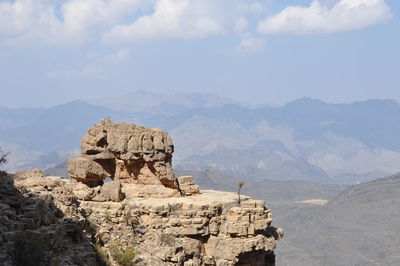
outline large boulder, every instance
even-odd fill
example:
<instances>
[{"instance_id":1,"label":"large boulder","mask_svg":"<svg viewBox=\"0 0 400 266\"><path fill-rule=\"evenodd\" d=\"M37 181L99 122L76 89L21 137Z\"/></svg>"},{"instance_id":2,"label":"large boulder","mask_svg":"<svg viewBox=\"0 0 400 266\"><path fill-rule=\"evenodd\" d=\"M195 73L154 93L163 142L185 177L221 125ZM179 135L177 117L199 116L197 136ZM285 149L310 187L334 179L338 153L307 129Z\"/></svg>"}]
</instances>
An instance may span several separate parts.
<instances>
[{"instance_id":1,"label":"large boulder","mask_svg":"<svg viewBox=\"0 0 400 266\"><path fill-rule=\"evenodd\" d=\"M123 183L162 185L169 188L176 189L178 188L175 176L172 167L172 156L174 149L172 139L164 130L143 127L123 122L114 123L109 120L102 120L87 131L81 141L81 157L69 160L68 166L68 170L70 177L89 185L96 185L101 184L103 179L109 177L114 180L119 180Z\"/></svg>"},{"instance_id":2,"label":"large boulder","mask_svg":"<svg viewBox=\"0 0 400 266\"><path fill-rule=\"evenodd\" d=\"M68 165L68 173L70 177L78 180L85 183L102 181L104 179L111 176L99 163L88 158L82 157L76 157L78 158L73 158L69 160Z\"/></svg>"},{"instance_id":3,"label":"large boulder","mask_svg":"<svg viewBox=\"0 0 400 266\"><path fill-rule=\"evenodd\" d=\"M100 193L92 200L97 201L109 201L118 202L122 200L123 200L124 196L121 189L121 185L120 181L116 181L108 182L103 185L100 190Z\"/></svg>"}]
</instances>

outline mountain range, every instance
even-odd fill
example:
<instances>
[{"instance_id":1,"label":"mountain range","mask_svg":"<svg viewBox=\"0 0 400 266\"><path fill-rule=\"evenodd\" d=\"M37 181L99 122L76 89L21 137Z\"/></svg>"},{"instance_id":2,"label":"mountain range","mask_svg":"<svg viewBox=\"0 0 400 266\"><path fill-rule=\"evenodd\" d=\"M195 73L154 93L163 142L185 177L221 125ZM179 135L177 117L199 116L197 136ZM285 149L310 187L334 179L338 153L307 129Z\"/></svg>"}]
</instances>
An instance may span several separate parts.
<instances>
[{"instance_id":1,"label":"mountain range","mask_svg":"<svg viewBox=\"0 0 400 266\"><path fill-rule=\"evenodd\" d=\"M14 109L1 108L0 117L0 146L5 150L11 152L7 171L14 171L19 169L36 167L47 168L78 154L79 149L76 145L87 129L102 118L109 117L114 121L125 121L151 127L161 128L168 131L175 141L174 165L176 169L186 170L209 171L254 181L268 180L299 180L329 184L355 184L396 173L400 170L400 137L400 105L392 100L371 100L346 104L331 104L308 98L299 99L279 107L264 106L252 107L238 104L225 98L207 94L161 95L139 91L127 96L91 101L102 106L79 101L59 105L46 109L41 108L29 109L24 108Z\"/></svg>"}]
</instances>

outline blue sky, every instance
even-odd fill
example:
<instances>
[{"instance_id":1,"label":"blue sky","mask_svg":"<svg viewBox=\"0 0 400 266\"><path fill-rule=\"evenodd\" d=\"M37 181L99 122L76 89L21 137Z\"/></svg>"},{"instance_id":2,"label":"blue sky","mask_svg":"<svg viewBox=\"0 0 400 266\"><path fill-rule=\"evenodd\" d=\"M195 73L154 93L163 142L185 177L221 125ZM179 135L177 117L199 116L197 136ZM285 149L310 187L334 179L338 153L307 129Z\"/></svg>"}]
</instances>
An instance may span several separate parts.
<instances>
[{"instance_id":1,"label":"blue sky","mask_svg":"<svg viewBox=\"0 0 400 266\"><path fill-rule=\"evenodd\" d=\"M122 95L139 89L166 93L183 92L210 92L220 94L246 103L263 104L281 104L304 96L317 98L330 102L347 102L372 98L390 98L400 101L400 2L396 0L316 0L287 1L267 0L47 0L24 0L6 1L0 0L0 67L1 89L0 106L14 107L50 106L78 99L92 99Z\"/></svg>"}]
</instances>

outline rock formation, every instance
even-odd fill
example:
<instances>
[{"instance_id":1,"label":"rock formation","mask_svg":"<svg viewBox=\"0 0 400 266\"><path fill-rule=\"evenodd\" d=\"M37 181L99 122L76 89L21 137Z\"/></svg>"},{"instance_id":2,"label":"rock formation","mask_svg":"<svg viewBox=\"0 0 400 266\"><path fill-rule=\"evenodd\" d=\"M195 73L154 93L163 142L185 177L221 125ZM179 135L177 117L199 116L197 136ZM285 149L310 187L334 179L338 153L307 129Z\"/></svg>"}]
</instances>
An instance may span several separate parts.
<instances>
[{"instance_id":1,"label":"rock formation","mask_svg":"<svg viewBox=\"0 0 400 266\"><path fill-rule=\"evenodd\" d=\"M0 245L8 246L0 256L0 264L9 265L10 257L5 250L11 250L17 230L50 233L56 229L64 236L63 245L69 249L59 251L50 265L83 265L75 262L78 256L84 265L101 265L101 261L110 265L181 265L185 266L206 265L226 266L231 265L275 265L274 251L277 241L282 235L282 230L271 226L272 216L264 201L254 200L242 194L240 205L236 193L207 190L199 192L199 186L193 183L191 176L175 177L171 166L173 149L172 141L166 132L123 123L113 123L108 120L103 120L88 131L81 142L82 156L69 161L69 172L72 178L68 180L52 177L35 176L30 178L16 178L15 184L24 199L30 195L45 198L44 202L52 202L46 214L40 215L46 220L34 218L35 214L18 215L12 211L14 204L3 200L2 190L0 188L0 218ZM114 180L103 184L103 180L108 177ZM37 208L27 207L32 212L40 212ZM80 256L74 255L77 249L81 250ZM65 225L68 221L75 221L72 225ZM6 197L12 193L6 191ZM179 186L182 193L178 193Z\"/></svg>"},{"instance_id":2,"label":"rock formation","mask_svg":"<svg viewBox=\"0 0 400 266\"><path fill-rule=\"evenodd\" d=\"M166 132L159 129L151 129L127 123L114 123L109 120L102 120L93 127L89 129L81 141L81 157L70 159L68 163L68 172L70 177L91 186L101 185L104 179L108 177L114 180L119 180L124 183L136 184L129 190L134 191L139 191L141 185L153 185L153 189L146 189L150 196L157 196L154 192L154 186L158 186L159 192L163 195L175 196L178 192L178 184L172 169L172 154L174 150L172 139ZM146 191L142 191L142 195L146 195Z\"/></svg>"}]
</instances>

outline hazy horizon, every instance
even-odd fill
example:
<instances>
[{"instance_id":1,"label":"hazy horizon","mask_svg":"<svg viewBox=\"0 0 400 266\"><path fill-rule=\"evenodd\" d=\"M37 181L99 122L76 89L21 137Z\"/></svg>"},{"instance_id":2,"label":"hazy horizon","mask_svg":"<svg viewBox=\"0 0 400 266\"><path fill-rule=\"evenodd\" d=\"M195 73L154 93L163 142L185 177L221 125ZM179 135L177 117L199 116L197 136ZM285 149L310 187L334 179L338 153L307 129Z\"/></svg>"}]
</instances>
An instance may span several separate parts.
<instances>
[{"instance_id":1,"label":"hazy horizon","mask_svg":"<svg viewBox=\"0 0 400 266\"><path fill-rule=\"evenodd\" d=\"M144 93L142 92L160 95L176 96L183 95L204 95L220 97L233 101L230 103L252 108L256 108L265 106L274 107L282 107L287 104L297 100L306 99L315 100L323 102L327 104L350 104L358 102L363 102L371 100L389 100L394 101L399 104L400 100L392 98L370 98L350 99L347 101L328 101L323 99L306 96L299 97L287 100L287 101L278 103L264 102L253 103L237 98L233 98L223 95L215 93L201 92L174 92L168 93L154 91L142 90L133 91L118 95L114 94L107 96L96 98L79 98L67 100L60 99L60 101L51 103L47 105L34 104L34 103L26 105L10 105L8 104L0 105L0 107L5 108L11 109L30 108L43 108L48 109L60 105L66 104L77 101L81 101L89 104L98 105L98 101L119 98L123 98L126 96L131 96L136 94Z\"/></svg>"}]
</instances>

